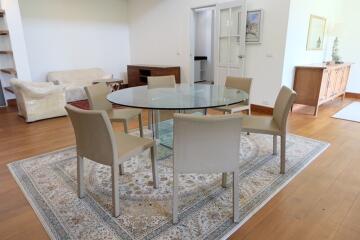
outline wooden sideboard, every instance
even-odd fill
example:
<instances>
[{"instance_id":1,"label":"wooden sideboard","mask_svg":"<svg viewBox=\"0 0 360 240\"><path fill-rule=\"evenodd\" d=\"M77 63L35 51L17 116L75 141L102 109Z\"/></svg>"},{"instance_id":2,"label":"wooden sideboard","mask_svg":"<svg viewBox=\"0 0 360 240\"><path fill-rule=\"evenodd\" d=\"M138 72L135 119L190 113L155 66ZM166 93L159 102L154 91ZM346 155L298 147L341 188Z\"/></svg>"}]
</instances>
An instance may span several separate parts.
<instances>
[{"instance_id":1,"label":"wooden sideboard","mask_svg":"<svg viewBox=\"0 0 360 240\"><path fill-rule=\"evenodd\" d=\"M138 86L147 85L147 78L150 76L163 76L174 75L176 80L176 83L180 83L180 67L178 66L172 66L152 65L129 65L127 66L128 76L128 86L130 87L134 87Z\"/></svg>"},{"instance_id":2,"label":"wooden sideboard","mask_svg":"<svg viewBox=\"0 0 360 240\"><path fill-rule=\"evenodd\" d=\"M319 106L340 96L344 97L345 96L351 65L352 64L347 64L343 64L329 65L323 64L303 66L297 66L295 69L294 90L297 92L296 104L301 104L315 107L314 115L317 116Z\"/></svg>"}]
</instances>

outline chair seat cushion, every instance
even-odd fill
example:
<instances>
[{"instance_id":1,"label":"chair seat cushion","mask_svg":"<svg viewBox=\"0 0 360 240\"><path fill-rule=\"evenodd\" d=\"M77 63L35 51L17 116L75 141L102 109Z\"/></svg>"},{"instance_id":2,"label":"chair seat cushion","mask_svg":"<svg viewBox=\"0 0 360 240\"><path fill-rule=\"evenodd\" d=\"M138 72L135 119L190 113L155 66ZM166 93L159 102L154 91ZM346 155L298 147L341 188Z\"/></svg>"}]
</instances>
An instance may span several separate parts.
<instances>
[{"instance_id":1,"label":"chair seat cushion","mask_svg":"<svg viewBox=\"0 0 360 240\"><path fill-rule=\"evenodd\" d=\"M119 159L122 162L127 160L131 157L133 156L141 153L147 149L153 146L155 143L152 139L144 138L142 138L134 136L119 132L116 132L115 135L117 142L118 149Z\"/></svg>"},{"instance_id":2,"label":"chair seat cushion","mask_svg":"<svg viewBox=\"0 0 360 240\"><path fill-rule=\"evenodd\" d=\"M108 111L107 111L109 118L112 122L120 121L129 120L133 118L138 116L143 111L140 109L129 108L125 108L123 109L112 109Z\"/></svg>"},{"instance_id":3,"label":"chair seat cushion","mask_svg":"<svg viewBox=\"0 0 360 240\"><path fill-rule=\"evenodd\" d=\"M258 133L269 134L280 135L280 129L274 120L273 117L265 116L250 116L244 115L243 118L242 124L242 128L244 132L249 132Z\"/></svg>"},{"instance_id":4,"label":"chair seat cushion","mask_svg":"<svg viewBox=\"0 0 360 240\"><path fill-rule=\"evenodd\" d=\"M221 107L214 109L216 110L228 113L232 113L239 112L246 110L247 110L251 107L249 105L241 103L233 105L232 105Z\"/></svg>"}]
</instances>

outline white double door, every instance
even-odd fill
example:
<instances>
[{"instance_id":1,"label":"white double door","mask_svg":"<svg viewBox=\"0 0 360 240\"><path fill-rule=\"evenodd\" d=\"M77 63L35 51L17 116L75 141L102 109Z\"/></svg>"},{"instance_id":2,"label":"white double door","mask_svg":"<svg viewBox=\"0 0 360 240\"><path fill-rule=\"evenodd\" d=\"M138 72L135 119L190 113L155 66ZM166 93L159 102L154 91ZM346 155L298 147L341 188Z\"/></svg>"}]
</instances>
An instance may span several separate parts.
<instances>
[{"instance_id":1,"label":"white double door","mask_svg":"<svg viewBox=\"0 0 360 240\"><path fill-rule=\"evenodd\" d=\"M215 38L215 70L214 83L217 85L224 85L227 76L243 76L245 71L245 47L246 25L247 12L246 7L245 0L237 0L216 5Z\"/></svg>"}]
</instances>

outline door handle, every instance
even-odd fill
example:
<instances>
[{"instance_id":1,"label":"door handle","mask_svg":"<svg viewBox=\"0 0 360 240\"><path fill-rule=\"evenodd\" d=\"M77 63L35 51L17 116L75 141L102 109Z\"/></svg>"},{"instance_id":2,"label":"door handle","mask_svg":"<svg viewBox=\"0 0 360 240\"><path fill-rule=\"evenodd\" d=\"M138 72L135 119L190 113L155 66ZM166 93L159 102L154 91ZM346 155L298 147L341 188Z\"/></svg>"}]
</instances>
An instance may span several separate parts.
<instances>
[{"instance_id":1,"label":"door handle","mask_svg":"<svg viewBox=\"0 0 360 240\"><path fill-rule=\"evenodd\" d=\"M238 58L240 59L244 59L246 57L243 55L239 55Z\"/></svg>"}]
</instances>

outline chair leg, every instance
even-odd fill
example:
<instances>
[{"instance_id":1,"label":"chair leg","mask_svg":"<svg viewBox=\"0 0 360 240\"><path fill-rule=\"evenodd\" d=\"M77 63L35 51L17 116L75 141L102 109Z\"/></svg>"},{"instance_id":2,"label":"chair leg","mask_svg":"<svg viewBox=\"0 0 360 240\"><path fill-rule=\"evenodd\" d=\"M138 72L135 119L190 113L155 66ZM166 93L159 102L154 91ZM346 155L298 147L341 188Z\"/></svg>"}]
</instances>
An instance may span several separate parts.
<instances>
[{"instance_id":1,"label":"chair leg","mask_svg":"<svg viewBox=\"0 0 360 240\"><path fill-rule=\"evenodd\" d=\"M179 183L178 177L178 173L177 175L174 171L173 182L173 195L172 208L173 220L173 224L179 223L178 222L178 181Z\"/></svg>"},{"instance_id":2,"label":"chair leg","mask_svg":"<svg viewBox=\"0 0 360 240\"><path fill-rule=\"evenodd\" d=\"M118 166L114 165L113 167L112 165L112 197L113 211L113 215L114 217L118 217L120 215L119 196L119 170Z\"/></svg>"},{"instance_id":3,"label":"chair leg","mask_svg":"<svg viewBox=\"0 0 360 240\"><path fill-rule=\"evenodd\" d=\"M159 181L158 178L157 160L156 157L156 144L154 144L154 146L150 148L151 156L152 166L153 182L155 190L157 188L158 188Z\"/></svg>"},{"instance_id":4,"label":"chair leg","mask_svg":"<svg viewBox=\"0 0 360 240\"><path fill-rule=\"evenodd\" d=\"M124 164L120 164L119 167L119 173L120 175L124 175L125 173L124 168Z\"/></svg>"},{"instance_id":5,"label":"chair leg","mask_svg":"<svg viewBox=\"0 0 360 240\"><path fill-rule=\"evenodd\" d=\"M223 188L227 188L227 173L222 173L222 186Z\"/></svg>"},{"instance_id":6,"label":"chair leg","mask_svg":"<svg viewBox=\"0 0 360 240\"><path fill-rule=\"evenodd\" d=\"M77 158L77 174L78 192L78 196L79 198L83 198L84 196L84 161L83 157L78 155Z\"/></svg>"},{"instance_id":7,"label":"chair leg","mask_svg":"<svg viewBox=\"0 0 360 240\"><path fill-rule=\"evenodd\" d=\"M280 174L285 174L285 170L286 154L286 135L282 135L284 136L281 136L281 161Z\"/></svg>"},{"instance_id":8,"label":"chair leg","mask_svg":"<svg viewBox=\"0 0 360 240\"><path fill-rule=\"evenodd\" d=\"M273 155L277 155L278 151L277 153L277 137L275 134L273 137Z\"/></svg>"},{"instance_id":9,"label":"chair leg","mask_svg":"<svg viewBox=\"0 0 360 240\"><path fill-rule=\"evenodd\" d=\"M251 106L249 106L249 109L247 111L249 116L251 116ZM250 132L247 132L248 137L250 134Z\"/></svg>"},{"instance_id":10,"label":"chair leg","mask_svg":"<svg viewBox=\"0 0 360 240\"><path fill-rule=\"evenodd\" d=\"M148 129L151 130L152 128L152 110L149 109L148 112Z\"/></svg>"},{"instance_id":11,"label":"chair leg","mask_svg":"<svg viewBox=\"0 0 360 240\"><path fill-rule=\"evenodd\" d=\"M128 122L126 120L122 123L124 124L124 133L128 134Z\"/></svg>"},{"instance_id":12,"label":"chair leg","mask_svg":"<svg viewBox=\"0 0 360 240\"><path fill-rule=\"evenodd\" d=\"M161 121L161 119L160 110L156 110L155 115L155 124L156 122L155 127L156 140L157 139L159 139L159 124Z\"/></svg>"},{"instance_id":13,"label":"chair leg","mask_svg":"<svg viewBox=\"0 0 360 240\"><path fill-rule=\"evenodd\" d=\"M239 205L240 197L239 180L239 174L238 170L237 170L233 172L233 219L235 223L237 223L239 222L240 212Z\"/></svg>"},{"instance_id":14,"label":"chair leg","mask_svg":"<svg viewBox=\"0 0 360 240\"><path fill-rule=\"evenodd\" d=\"M138 117L139 124L140 136L140 137L144 137L143 128L142 118L142 114L140 113Z\"/></svg>"}]
</instances>

